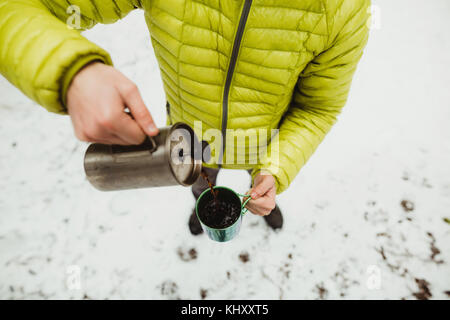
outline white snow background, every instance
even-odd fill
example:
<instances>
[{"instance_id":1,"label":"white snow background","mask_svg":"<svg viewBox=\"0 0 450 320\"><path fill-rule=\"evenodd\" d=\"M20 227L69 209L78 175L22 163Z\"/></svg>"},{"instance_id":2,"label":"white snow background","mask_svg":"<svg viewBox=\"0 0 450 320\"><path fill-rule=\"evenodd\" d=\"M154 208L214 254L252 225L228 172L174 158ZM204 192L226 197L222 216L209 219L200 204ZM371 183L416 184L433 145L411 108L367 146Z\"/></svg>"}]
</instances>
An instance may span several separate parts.
<instances>
[{"instance_id":1,"label":"white snow background","mask_svg":"<svg viewBox=\"0 0 450 320\"><path fill-rule=\"evenodd\" d=\"M239 237L228 243L215 243L203 235L196 237L190 235L186 222L195 202L188 188L175 187L104 193L90 187L83 172L83 155L88 145L75 140L69 117L49 113L29 100L1 77L0 84L0 299L132 299L201 299L383 299L450 298L450 225L443 220L450 217L450 87L448 72L450 68L450 2L446 0L374 0L375 25L363 58L358 69L347 105L337 124L288 190L277 198L285 219L284 229L277 233L269 229L261 218L249 214L245 217ZM165 100L159 73L142 12L136 11L114 25L99 25L84 34L110 52L117 68L137 83L144 98L159 126L165 125ZM229 186L240 192L247 191L249 180L246 171L227 171L220 172L218 184Z\"/></svg>"}]
</instances>

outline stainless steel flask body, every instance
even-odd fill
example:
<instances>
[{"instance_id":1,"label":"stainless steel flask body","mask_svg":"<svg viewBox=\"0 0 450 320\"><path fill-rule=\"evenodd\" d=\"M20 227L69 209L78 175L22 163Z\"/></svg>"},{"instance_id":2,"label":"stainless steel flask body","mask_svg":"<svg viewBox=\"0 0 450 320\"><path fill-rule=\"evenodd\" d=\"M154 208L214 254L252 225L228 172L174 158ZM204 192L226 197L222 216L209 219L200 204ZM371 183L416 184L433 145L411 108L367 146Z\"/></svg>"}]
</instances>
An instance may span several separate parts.
<instances>
[{"instance_id":1,"label":"stainless steel flask body","mask_svg":"<svg viewBox=\"0 0 450 320\"><path fill-rule=\"evenodd\" d=\"M183 123L177 123L169 127L161 128L159 134L154 137L148 137L143 144L136 146L121 146L117 145L91 144L87 149L84 160L85 173L89 182L99 190L106 191L178 185L188 186L193 184L199 176L202 168L202 148L191 127Z\"/></svg>"}]
</instances>

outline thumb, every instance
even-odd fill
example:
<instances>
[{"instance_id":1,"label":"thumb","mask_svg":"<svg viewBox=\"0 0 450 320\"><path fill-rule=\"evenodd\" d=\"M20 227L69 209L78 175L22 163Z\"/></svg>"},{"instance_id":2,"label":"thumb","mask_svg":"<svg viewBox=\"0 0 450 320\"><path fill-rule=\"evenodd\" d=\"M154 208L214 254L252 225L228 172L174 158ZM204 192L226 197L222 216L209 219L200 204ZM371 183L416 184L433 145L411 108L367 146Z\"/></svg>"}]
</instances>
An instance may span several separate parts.
<instances>
[{"instance_id":1,"label":"thumb","mask_svg":"<svg viewBox=\"0 0 450 320\"><path fill-rule=\"evenodd\" d=\"M121 95L124 100L126 106L130 110L131 114L135 120L141 128L147 135L154 136L159 132L150 113L147 108L141 96L137 87L134 84L127 89L121 91Z\"/></svg>"},{"instance_id":2,"label":"thumb","mask_svg":"<svg viewBox=\"0 0 450 320\"><path fill-rule=\"evenodd\" d=\"M270 176L265 176L250 190L250 194L252 198L253 199L257 199L262 196L263 196L274 186L273 182L273 178Z\"/></svg>"}]
</instances>

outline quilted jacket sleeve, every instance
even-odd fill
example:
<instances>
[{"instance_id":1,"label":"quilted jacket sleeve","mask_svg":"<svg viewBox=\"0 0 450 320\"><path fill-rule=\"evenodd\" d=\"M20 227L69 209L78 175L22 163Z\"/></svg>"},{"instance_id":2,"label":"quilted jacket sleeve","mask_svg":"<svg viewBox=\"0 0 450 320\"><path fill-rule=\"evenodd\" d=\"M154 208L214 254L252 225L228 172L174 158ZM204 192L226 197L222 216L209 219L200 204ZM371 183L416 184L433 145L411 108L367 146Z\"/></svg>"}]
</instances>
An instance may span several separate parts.
<instances>
[{"instance_id":1,"label":"quilted jacket sleeve","mask_svg":"<svg viewBox=\"0 0 450 320\"><path fill-rule=\"evenodd\" d=\"M265 164L253 170L252 177L262 170L268 171L275 177L277 186L277 193L281 193L286 189L329 131L335 122L338 115L346 102L354 72L361 57L368 38L369 29L368 24L370 0L358 0L356 1L340 1L340 5L333 16L329 18L329 38L327 48L313 60L300 75L294 94L291 105L280 126L278 135L269 146Z\"/></svg>"},{"instance_id":2,"label":"quilted jacket sleeve","mask_svg":"<svg viewBox=\"0 0 450 320\"><path fill-rule=\"evenodd\" d=\"M83 66L90 62L98 60L108 64L113 64L108 53L82 36L80 30L90 28L96 23L111 23L123 17L132 10L139 6L139 0L96 1L92 0L0 0L0 73L29 97L50 111L62 114L66 113L65 104L65 94L72 78ZM79 30L69 27L67 21L74 23L79 22Z\"/></svg>"}]
</instances>

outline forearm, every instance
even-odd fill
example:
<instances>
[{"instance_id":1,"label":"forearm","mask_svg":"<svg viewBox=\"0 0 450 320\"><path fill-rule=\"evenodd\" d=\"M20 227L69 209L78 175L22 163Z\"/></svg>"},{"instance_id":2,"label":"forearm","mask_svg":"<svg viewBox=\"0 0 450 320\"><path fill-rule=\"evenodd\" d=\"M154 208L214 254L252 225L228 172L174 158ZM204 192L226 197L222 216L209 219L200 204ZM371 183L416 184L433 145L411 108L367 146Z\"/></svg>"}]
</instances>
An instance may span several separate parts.
<instances>
[{"instance_id":1,"label":"forearm","mask_svg":"<svg viewBox=\"0 0 450 320\"><path fill-rule=\"evenodd\" d=\"M82 36L79 31L67 26L66 21L70 14L67 10L68 6L73 4L80 9L80 30L93 26L96 22L109 23L117 20L133 9L136 1L120 0L115 1L120 10L110 2L102 1L73 0L69 1L55 0L0 0L0 73L14 85L30 98L50 111L58 113L66 113L65 98L68 87L74 75L85 65L95 60L111 65L112 61L108 53Z\"/></svg>"}]
</instances>

